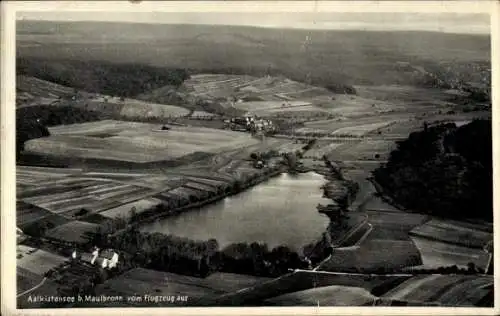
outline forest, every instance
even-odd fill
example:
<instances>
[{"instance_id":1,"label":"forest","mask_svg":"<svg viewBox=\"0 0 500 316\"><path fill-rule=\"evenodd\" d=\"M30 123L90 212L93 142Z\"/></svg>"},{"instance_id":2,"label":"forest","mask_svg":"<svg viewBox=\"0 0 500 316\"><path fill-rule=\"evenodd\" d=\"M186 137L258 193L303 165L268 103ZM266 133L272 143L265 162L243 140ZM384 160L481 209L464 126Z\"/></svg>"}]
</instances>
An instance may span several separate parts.
<instances>
[{"instance_id":1,"label":"forest","mask_svg":"<svg viewBox=\"0 0 500 316\"><path fill-rule=\"evenodd\" d=\"M63 59L51 60L40 58L20 58L17 58L17 74L35 77L62 85L92 93L97 93L122 97L132 97L144 92L168 85L178 87L189 77L188 73L185 69L155 67L143 64L126 64L101 61L93 61L67 60Z\"/></svg>"},{"instance_id":2,"label":"forest","mask_svg":"<svg viewBox=\"0 0 500 316\"><path fill-rule=\"evenodd\" d=\"M470 219L475 218L491 221L493 220L492 138L491 120L473 120L468 124L458 127L453 123L445 124L429 127L425 123L423 131L411 133L409 138L399 143L396 149L391 153L387 163L374 171L374 178L383 189L384 193L406 209L448 218L461 219Z\"/></svg>"}]
</instances>

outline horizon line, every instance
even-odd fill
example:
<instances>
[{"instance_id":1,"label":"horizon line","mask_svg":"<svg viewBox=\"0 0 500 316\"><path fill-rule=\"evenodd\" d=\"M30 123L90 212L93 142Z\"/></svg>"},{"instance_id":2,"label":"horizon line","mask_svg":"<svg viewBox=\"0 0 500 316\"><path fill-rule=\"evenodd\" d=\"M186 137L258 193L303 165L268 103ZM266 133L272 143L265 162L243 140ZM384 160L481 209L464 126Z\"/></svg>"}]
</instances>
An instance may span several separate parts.
<instances>
[{"instance_id":1,"label":"horizon line","mask_svg":"<svg viewBox=\"0 0 500 316\"><path fill-rule=\"evenodd\" d=\"M413 32L436 33L455 35L465 35L486 36L491 37L491 28L489 28L489 32L465 32L441 30L434 30L410 28L406 29L395 29L383 28L373 29L348 27L344 28L320 27L316 25L316 27L299 27L279 25L260 25L238 24L226 24L222 23L218 24L212 23L190 23L186 22L182 23L174 23L155 21L156 22L140 21L117 21L95 20L86 19L76 20L40 19L35 19L31 18L27 19L20 18L16 18L16 22L37 22L60 23L70 24L75 23L96 23L119 24L159 25L200 26L223 27L239 27L248 28L271 29L293 30L312 31L348 31L371 32Z\"/></svg>"}]
</instances>

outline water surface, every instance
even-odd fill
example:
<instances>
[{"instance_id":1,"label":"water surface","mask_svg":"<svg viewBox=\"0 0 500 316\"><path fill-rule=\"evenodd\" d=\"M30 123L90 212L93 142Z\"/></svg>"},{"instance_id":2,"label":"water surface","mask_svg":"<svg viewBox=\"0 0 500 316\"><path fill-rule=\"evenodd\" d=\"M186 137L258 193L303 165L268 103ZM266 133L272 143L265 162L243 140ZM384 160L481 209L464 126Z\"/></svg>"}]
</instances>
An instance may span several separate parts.
<instances>
[{"instance_id":1,"label":"water surface","mask_svg":"<svg viewBox=\"0 0 500 316\"><path fill-rule=\"evenodd\" d=\"M319 213L316 208L318 203L328 204L329 200L322 198L322 191L320 187L327 182L322 175L311 172L297 175L282 174L243 192L197 210L192 210L173 217L168 217L142 227L142 231L157 232L192 238L198 240L216 239L222 248L232 243L243 242L266 242L270 248L284 244L296 250L319 237L325 230L329 221L327 217Z\"/></svg>"}]
</instances>

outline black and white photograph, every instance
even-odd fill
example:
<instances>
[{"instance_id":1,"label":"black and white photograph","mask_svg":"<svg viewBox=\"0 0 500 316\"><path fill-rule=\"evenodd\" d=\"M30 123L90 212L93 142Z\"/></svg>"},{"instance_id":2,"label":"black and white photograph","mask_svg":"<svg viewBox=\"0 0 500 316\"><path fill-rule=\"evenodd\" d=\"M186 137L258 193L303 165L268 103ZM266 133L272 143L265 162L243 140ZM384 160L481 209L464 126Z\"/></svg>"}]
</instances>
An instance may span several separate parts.
<instances>
[{"instance_id":1,"label":"black and white photograph","mask_svg":"<svg viewBox=\"0 0 500 316\"><path fill-rule=\"evenodd\" d=\"M18 311L60 309L141 308L272 307L370 307L374 311L379 307L469 307L483 312L495 309L494 280L492 74L492 10L498 3L483 1L446 6L439 2L405 8L396 1L348 4L326 1L293 2L159 1L117 1L113 7L85 1L45 7L43 2L15 7L15 31L12 35L15 97L1 104L16 113L12 123L12 169L2 166L2 176L10 170L15 183L2 184L2 199L12 199L11 207L3 207L17 227L11 251L1 256L15 258L15 283L9 288Z\"/></svg>"}]
</instances>

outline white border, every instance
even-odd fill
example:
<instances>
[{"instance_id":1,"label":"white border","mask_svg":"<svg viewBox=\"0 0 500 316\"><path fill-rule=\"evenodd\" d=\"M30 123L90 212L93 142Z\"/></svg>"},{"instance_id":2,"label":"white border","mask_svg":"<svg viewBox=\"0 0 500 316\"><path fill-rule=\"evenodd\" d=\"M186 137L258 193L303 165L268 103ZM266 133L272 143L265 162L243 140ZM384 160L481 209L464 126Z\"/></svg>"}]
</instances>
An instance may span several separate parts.
<instances>
[{"instance_id":1,"label":"white border","mask_svg":"<svg viewBox=\"0 0 500 316\"><path fill-rule=\"evenodd\" d=\"M493 150L494 162L497 161L500 143L497 121L500 96L498 89L500 85L500 23L500 2L494 1L314 1L192 1L175 2L144 1L139 4L123 1L2 1L1 6L2 37L1 46L1 140L1 208L2 212L1 231L1 247L2 315L103 315L140 314L199 315L203 314L238 315L295 315L300 314L335 315L422 315L426 314L463 315L492 315L499 314L500 292L497 272L495 276L495 308L462 308L408 307L404 308L388 307L337 307L235 308L143 308L53 309L16 310L15 283L16 252L15 247L15 189L15 125L15 16L18 11L101 11L128 12L310 12L314 10L325 12L424 12L491 13L493 109ZM499 206L499 187L494 180L494 227L499 224L500 218L497 213ZM500 235L494 234L495 264L498 269ZM493 173L495 181L500 174L498 166L494 163Z\"/></svg>"}]
</instances>

